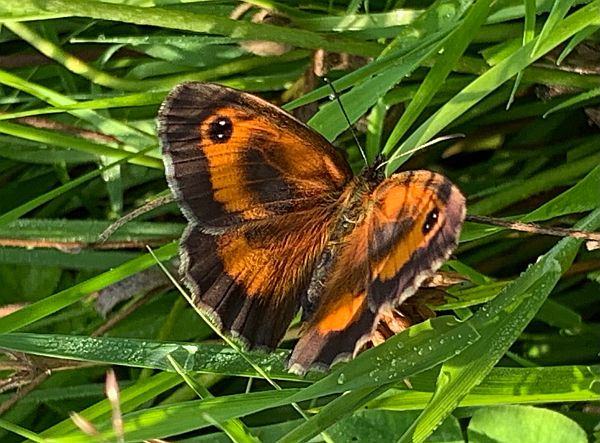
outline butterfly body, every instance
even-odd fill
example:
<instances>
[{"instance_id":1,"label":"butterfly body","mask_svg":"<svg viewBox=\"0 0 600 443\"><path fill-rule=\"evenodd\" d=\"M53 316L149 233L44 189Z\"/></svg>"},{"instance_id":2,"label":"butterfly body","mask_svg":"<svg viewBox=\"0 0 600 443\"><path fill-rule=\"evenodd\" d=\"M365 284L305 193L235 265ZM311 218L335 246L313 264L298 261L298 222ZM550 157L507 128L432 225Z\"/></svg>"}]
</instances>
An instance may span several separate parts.
<instances>
[{"instance_id":1,"label":"butterfly body","mask_svg":"<svg viewBox=\"0 0 600 443\"><path fill-rule=\"evenodd\" d=\"M370 205L370 194L373 190L384 178L383 174L378 174L375 167L368 167L350 181L334 204L334 210L331 218L334 222L328 236L326 244L317 261L311 276L311 280L302 304L302 319L310 318L321 298L326 281L330 279L334 259L338 254L347 237L355 228L361 224Z\"/></svg>"},{"instance_id":2,"label":"butterfly body","mask_svg":"<svg viewBox=\"0 0 600 443\"><path fill-rule=\"evenodd\" d=\"M181 242L182 274L198 305L210 315L220 327L253 348L275 349L296 313L302 308L303 332L290 357L289 369L300 374L312 367L327 367L340 358L352 356L372 333L380 316L412 295L424 279L433 274L454 248L465 213L464 196L443 176L427 171L407 171L385 178L376 166L354 177L345 159L321 136L280 109L252 95L213 84L185 83L175 88L166 99L159 114L159 132L166 162L167 180L189 222Z\"/></svg>"}]
</instances>

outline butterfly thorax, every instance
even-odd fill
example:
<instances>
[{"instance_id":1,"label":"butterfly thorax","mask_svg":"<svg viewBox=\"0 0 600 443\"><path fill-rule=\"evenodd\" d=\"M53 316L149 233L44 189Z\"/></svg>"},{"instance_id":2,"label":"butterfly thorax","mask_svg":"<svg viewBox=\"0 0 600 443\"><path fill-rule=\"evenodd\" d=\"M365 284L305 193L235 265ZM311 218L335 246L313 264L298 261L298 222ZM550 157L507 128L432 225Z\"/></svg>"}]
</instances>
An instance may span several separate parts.
<instances>
[{"instance_id":1,"label":"butterfly thorax","mask_svg":"<svg viewBox=\"0 0 600 443\"><path fill-rule=\"evenodd\" d=\"M372 167L366 167L348 183L339 199L335 204L337 209L335 216L336 222L329 238L328 243L338 243L352 231L355 227L361 223L370 206L369 201L371 195L375 189L385 178L383 170Z\"/></svg>"}]
</instances>

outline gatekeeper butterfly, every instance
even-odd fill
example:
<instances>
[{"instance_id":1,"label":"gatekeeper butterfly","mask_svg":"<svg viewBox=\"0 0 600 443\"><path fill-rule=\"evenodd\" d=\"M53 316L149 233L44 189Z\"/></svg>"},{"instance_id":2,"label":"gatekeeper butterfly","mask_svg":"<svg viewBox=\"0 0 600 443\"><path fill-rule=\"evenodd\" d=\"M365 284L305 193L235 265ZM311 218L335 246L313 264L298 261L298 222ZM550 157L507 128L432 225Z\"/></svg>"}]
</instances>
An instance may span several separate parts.
<instances>
[{"instance_id":1,"label":"gatekeeper butterfly","mask_svg":"<svg viewBox=\"0 0 600 443\"><path fill-rule=\"evenodd\" d=\"M353 357L377 327L378 319L413 295L421 283L441 266L455 247L465 215L465 199L457 187L441 174L423 170L402 172L385 179L380 168L369 167L355 177L345 159L326 139L281 109L253 95L215 84L191 82L173 88L159 111L159 132L165 161L167 181L189 223L181 240L181 273L199 307L210 315L222 330L241 340L248 348L272 350L279 344L297 311L302 310L303 331L289 358L288 370L301 374L314 367L326 368L339 359Z\"/></svg>"}]
</instances>

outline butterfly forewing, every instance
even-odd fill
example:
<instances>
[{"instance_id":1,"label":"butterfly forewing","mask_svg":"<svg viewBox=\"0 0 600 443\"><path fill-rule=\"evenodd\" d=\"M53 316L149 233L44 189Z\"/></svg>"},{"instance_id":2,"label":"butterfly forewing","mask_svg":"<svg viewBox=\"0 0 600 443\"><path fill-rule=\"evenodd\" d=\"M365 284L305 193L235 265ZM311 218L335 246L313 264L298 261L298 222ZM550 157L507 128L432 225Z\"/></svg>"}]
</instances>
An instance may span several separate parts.
<instances>
[{"instance_id":1,"label":"butterfly forewing","mask_svg":"<svg viewBox=\"0 0 600 443\"><path fill-rule=\"evenodd\" d=\"M325 139L285 112L257 97L218 85L193 82L179 85L168 95L159 112L159 130L166 166L167 179L188 219L206 231L216 231L250 221L266 219L275 215L313 208L322 199L335 199L352 176L351 170L342 156Z\"/></svg>"},{"instance_id":2,"label":"butterfly forewing","mask_svg":"<svg viewBox=\"0 0 600 443\"><path fill-rule=\"evenodd\" d=\"M465 199L456 186L443 176L429 171L409 171L394 175L379 186L373 194L373 209L370 215L369 232L369 257L371 272L369 292L369 304L373 311L384 305L398 306L415 292L423 281L434 274L451 253L457 245L461 227L465 217Z\"/></svg>"}]
</instances>

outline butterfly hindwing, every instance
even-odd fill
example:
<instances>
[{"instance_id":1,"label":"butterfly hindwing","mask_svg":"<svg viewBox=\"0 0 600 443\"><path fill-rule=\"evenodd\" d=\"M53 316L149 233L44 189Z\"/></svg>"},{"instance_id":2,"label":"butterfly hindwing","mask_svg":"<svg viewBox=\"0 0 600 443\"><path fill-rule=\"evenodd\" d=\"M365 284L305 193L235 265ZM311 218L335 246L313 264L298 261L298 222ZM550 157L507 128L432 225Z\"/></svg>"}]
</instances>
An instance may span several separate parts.
<instances>
[{"instance_id":1,"label":"butterfly hindwing","mask_svg":"<svg viewBox=\"0 0 600 443\"><path fill-rule=\"evenodd\" d=\"M316 260L324 248L331 218L326 207L289 215L278 216L273 220L258 221L253 224L231 229L220 235L207 234L192 224L188 227L181 243L182 259L181 272L192 292L195 302L219 324L222 330L240 338L250 348L274 349L282 338L293 317L298 310Z\"/></svg>"},{"instance_id":2,"label":"butterfly hindwing","mask_svg":"<svg viewBox=\"0 0 600 443\"><path fill-rule=\"evenodd\" d=\"M314 310L304 324L303 332L290 357L288 365L291 372L302 374L312 367L325 370L335 361L352 357L358 341L370 334L375 324L376 314L369 308L367 288L369 275L368 263L366 255L367 239L361 234L366 234L366 227L362 225L356 227L335 253L334 263L324 284L324 288Z\"/></svg>"},{"instance_id":3,"label":"butterfly hindwing","mask_svg":"<svg viewBox=\"0 0 600 443\"><path fill-rule=\"evenodd\" d=\"M159 131L165 159L167 180L187 218L205 231L220 232L225 228L256 220L266 219L275 215L311 208L320 201L339 194L352 176L349 166L339 152L321 136L290 115L258 97L219 85L195 82L180 84L173 89L164 102L159 113Z\"/></svg>"}]
</instances>

